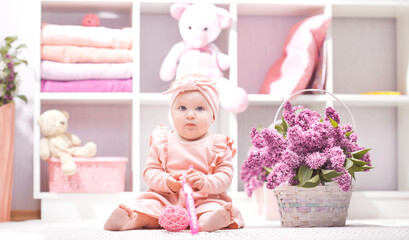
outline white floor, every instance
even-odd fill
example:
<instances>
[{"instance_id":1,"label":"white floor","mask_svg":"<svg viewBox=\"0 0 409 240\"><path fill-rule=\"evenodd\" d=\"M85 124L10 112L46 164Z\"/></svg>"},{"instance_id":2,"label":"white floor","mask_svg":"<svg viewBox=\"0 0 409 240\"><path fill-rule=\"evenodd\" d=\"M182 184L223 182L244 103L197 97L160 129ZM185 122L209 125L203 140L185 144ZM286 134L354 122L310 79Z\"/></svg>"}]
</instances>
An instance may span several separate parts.
<instances>
[{"instance_id":1,"label":"white floor","mask_svg":"<svg viewBox=\"0 0 409 240\"><path fill-rule=\"evenodd\" d=\"M225 240L230 239L239 240L243 239L258 240L264 239L275 240L299 239L306 240L310 239L317 240L321 239L330 240L351 240L355 239L364 240L385 240L389 239L396 240L409 240L409 219L371 219L369 220L347 220L346 227L316 228L283 228L278 221L268 221L252 222L248 223L244 229L234 230L221 230L211 233L202 233L192 236L188 230L178 233L173 233L162 230L136 230L120 232L103 231L103 222L95 220L84 220L72 222L47 222L40 220L34 220L18 222L10 222L0 223L0 240L41 240L45 239L60 240L94 239L99 240L118 239L122 240L151 239L220 239Z\"/></svg>"}]
</instances>

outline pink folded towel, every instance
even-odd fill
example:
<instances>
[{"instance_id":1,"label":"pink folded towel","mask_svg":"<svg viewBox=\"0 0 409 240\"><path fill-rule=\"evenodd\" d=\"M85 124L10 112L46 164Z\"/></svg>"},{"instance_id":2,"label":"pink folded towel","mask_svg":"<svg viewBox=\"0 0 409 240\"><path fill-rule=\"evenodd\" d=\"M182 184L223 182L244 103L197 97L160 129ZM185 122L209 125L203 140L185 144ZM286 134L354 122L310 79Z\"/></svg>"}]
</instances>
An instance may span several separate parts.
<instances>
[{"instance_id":1,"label":"pink folded towel","mask_svg":"<svg viewBox=\"0 0 409 240\"><path fill-rule=\"evenodd\" d=\"M123 80L123 79L117 80L119 79L106 79L104 80L86 80L64 81L41 80L41 91L44 92L132 92L132 79L127 79Z\"/></svg>"},{"instance_id":2,"label":"pink folded towel","mask_svg":"<svg viewBox=\"0 0 409 240\"><path fill-rule=\"evenodd\" d=\"M101 48L93 47L85 47L69 45L42 45L41 50L41 59L46 60L58 62L71 63L119 63L132 62L132 50L126 49Z\"/></svg>"},{"instance_id":3,"label":"pink folded towel","mask_svg":"<svg viewBox=\"0 0 409 240\"><path fill-rule=\"evenodd\" d=\"M133 32L132 28L114 29L107 28L103 27L87 27L76 25L63 25L45 24L45 22L42 26L42 44L61 45L92 46L91 47L121 48L132 49L132 38Z\"/></svg>"},{"instance_id":4,"label":"pink folded towel","mask_svg":"<svg viewBox=\"0 0 409 240\"><path fill-rule=\"evenodd\" d=\"M77 80L100 79L128 79L132 77L133 67L133 63L62 63L50 61L41 61L41 79L64 80Z\"/></svg>"}]
</instances>

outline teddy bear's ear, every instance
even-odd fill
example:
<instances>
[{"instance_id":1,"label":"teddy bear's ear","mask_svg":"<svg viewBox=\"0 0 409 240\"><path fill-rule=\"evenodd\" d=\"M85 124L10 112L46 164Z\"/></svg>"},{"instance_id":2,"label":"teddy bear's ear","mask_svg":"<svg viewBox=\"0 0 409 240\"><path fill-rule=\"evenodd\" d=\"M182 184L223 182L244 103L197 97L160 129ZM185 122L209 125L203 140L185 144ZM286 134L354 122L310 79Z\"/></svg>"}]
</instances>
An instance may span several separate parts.
<instances>
[{"instance_id":1,"label":"teddy bear's ear","mask_svg":"<svg viewBox=\"0 0 409 240\"><path fill-rule=\"evenodd\" d=\"M223 29L230 27L231 23L231 17L228 11L222 8L218 7L217 6L216 11L217 15L219 19L220 27Z\"/></svg>"},{"instance_id":2,"label":"teddy bear's ear","mask_svg":"<svg viewBox=\"0 0 409 240\"><path fill-rule=\"evenodd\" d=\"M63 115L65 116L67 120L69 119L69 115L68 112L64 111L62 111Z\"/></svg>"},{"instance_id":3,"label":"teddy bear's ear","mask_svg":"<svg viewBox=\"0 0 409 240\"><path fill-rule=\"evenodd\" d=\"M176 3L171 5L170 12L171 16L176 19L179 20L182 14L190 5L191 4L183 3Z\"/></svg>"}]
</instances>

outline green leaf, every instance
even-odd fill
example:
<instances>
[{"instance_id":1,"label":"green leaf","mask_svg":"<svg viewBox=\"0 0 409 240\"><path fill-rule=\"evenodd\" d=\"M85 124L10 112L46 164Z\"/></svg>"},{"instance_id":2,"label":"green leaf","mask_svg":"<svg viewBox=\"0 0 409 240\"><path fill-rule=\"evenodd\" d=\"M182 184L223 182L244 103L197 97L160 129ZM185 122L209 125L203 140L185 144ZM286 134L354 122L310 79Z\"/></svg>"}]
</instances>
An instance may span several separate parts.
<instances>
[{"instance_id":1,"label":"green leaf","mask_svg":"<svg viewBox=\"0 0 409 240\"><path fill-rule=\"evenodd\" d=\"M351 168L354 164L352 160L349 158L347 158L345 162L345 169L347 169L347 170Z\"/></svg>"},{"instance_id":2,"label":"green leaf","mask_svg":"<svg viewBox=\"0 0 409 240\"><path fill-rule=\"evenodd\" d=\"M21 99L26 103L27 103L27 98L23 95L17 95L17 97Z\"/></svg>"},{"instance_id":3,"label":"green leaf","mask_svg":"<svg viewBox=\"0 0 409 240\"><path fill-rule=\"evenodd\" d=\"M282 124L281 124L285 132L286 133L287 133L288 125L288 124L285 120L283 116L282 117Z\"/></svg>"},{"instance_id":4,"label":"green leaf","mask_svg":"<svg viewBox=\"0 0 409 240\"><path fill-rule=\"evenodd\" d=\"M285 131L281 125L276 125L275 128L278 132L279 133L282 135L285 135Z\"/></svg>"},{"instance_id":5,"label":"green leaf","mask_svg":"<svg viewBox=\"0 0 409 240\"><path fill-rule=\"evenodd\" d=\"M16 49L17 50L21 48L25 48L28 46L25 44L21 44L17 46Z\"/></svg>"},{"instance_id":6,"label":"green leaf","mask_svg":"<svg viewBox=\"0 0 409 240\"><path fill-rule=\"evenodd\" d=\"M0 49L2 50L0 50L3 57L9 52L10 46L8 45L5 46ZM7 60L9 59L4 59Z\"/></svg>"},{"instance_id":7,"label":"green leaf","mask_svg":"<svg viewBox=\"0 0 409 240\"><path fill-rule=\"evenodd\" d=\"M5 40L7 44L11 44L18 39L17 38L16 36L8 36L10 37L6 37Z\"/></svg>"},{"instance_id":8,"label":"green leaf","mask_svg":"<svg viewBox=\"0 0 409 240\"><path fill-rule=\"evenodd\" d=\"M347 138L354 132L352 131L350 132L346 132L345 135Z\"/></svg>"},{"instance_id":9,"label":"green leaf","mask_svg":"<svg viewBox=\"0 0 409 240\"><path fill-rule=\"evenodd\" d=\"M335 170L333 170L321 169L321 175L326 179L331 180L331 179L339 176L343 174L344 173L340 173Z\"/></svg>"},{"instance_id":10,"label":"green leaf","mask_svg":"<svg viewBox=\"0 0 409 240\"><path fill-rule=\"evenodd\" d=\"M365 166L366 165L370 163L363 161L352 158L351 159L351 160L354 164L355 165L359 167Z\"/></svg>"},{"instance_id":11,"label":"green leaf","mask_svg":"<svg viewBox=\"0 0 409 240\"><path fill-rule=\"evenodd\" d=\"M24 65L28 65L28 64L26 60L16 60L14 63L15 66L20 65L22 63L26 64Z\"/></svg>"},{"instance_id":12,"label":"green leaf","mask_svg":"<svg viewBox=\"0 0 409 240\"><path fill-rule=\"evenodd\" d=\"M367 152L371 150L372 149L364 149L362 150L356 151L351 153L352 156L356 159L361 159Z\"/></svg>"},{"instance_id":13,"label":"green leaf","mask_svg":"<svg viewBox=\"0 0 409 240\"><path fill-rule=\"evenodd\" d=\"M313 173L313 171L312 169L305 166L301 166L298 171L298 178L300 182L299 186L301 186L305 184L311 177Z\"/></svg>"},{"instance_id":14,"label":"green leaf","mask_svg":"<svg viewBox=\"0 0 409 240\"><path fill-rule=\"evenodd\" d=\"M327 179L322 176L322 174L319 174L320 180L323 182L332 182L332 180Z\"/></svg>"},{"instance_id":15,"label":"green leaf","mask_svg":"<svg viewBox=\"0 0 409 240\"><path fill-rule=\"evenodd\" d=\"M350 168L348 171L348 172L352 177L355 181L356 180L355 175L355 170L354 172L353 168Z\"/></svg>"},{"instance_id":16,"label":"green leaf","mask_svg":"<svg viewBox=\"0 0 409 240\"><path fill-rule=\"evenodd\" d=\"M338 127L338 123L330 117L329 118L329 119L333 127L336 128Z\"/></svg>"},{"instance_id":17,"label":"green leaf","mask_svg":"<svg viewBox=\"0 0 409 240\"><path fill-rule=\"evenodd\" d=\"M300 186L303 187L307 188L311 188L315 187L321 183L321 181L319 177L319 174L317 174L311 178L306 182L302 185Z\"/></svg>"},{"instance_id":18,"label":"green leaf","mask_svg":"<svg viewBox=\"0 0 409 240\"><path fill-rule=\"evenodd\" d=\"M264 170L269 174L272 172L272 168L263 167Z\"/></svg>"}]
</instances>

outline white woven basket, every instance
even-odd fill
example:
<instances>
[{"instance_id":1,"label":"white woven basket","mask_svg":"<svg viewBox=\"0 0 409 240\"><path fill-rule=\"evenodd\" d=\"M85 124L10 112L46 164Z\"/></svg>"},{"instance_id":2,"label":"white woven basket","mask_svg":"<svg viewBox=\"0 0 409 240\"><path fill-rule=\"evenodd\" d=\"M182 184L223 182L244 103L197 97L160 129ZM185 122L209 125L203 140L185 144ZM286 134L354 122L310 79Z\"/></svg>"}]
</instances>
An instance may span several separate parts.
<instances>
[{"instance_id":1,"label":"white woven basket","mask_svg":"<svg viewBox=\"0 0 409 240\"><path fill-rule=\"evenodd\" d=\"M335 182L330 182L323 186L317 186L313 188L306 188L295 186L280 186L274 189L274 193L277 198L277 200L281 221L281 225L285 227L322 227L345 226L346 219L352 191L343 192ZM325 90L317 89L304 89L293 94L281 104L274 118L273 127L275 126L276 120L283 105L294 96L300 93L309 91L326 93L330 95L335 99L346 109L350 116L353 123L354 130L356 133L356 125L352 114L348 107L333 94Z\"/></svg>"},{"instance_id":2,"label":"white woven basket","mask_svg":"<svg viewBox=\"0 0 409 240\"><path fill-rule=\"evenodd\" d=\"M274 189L274 193L277 198L277 200L281 221L281 225L285 227L322 227L345 226L346 219L352 191L343 192L336 183L332 182L324 186L319 186L312 188L304 188L296 186L280 186Z\"/></svg>"}]
</instances>

